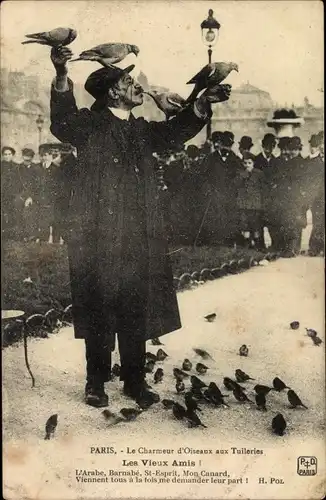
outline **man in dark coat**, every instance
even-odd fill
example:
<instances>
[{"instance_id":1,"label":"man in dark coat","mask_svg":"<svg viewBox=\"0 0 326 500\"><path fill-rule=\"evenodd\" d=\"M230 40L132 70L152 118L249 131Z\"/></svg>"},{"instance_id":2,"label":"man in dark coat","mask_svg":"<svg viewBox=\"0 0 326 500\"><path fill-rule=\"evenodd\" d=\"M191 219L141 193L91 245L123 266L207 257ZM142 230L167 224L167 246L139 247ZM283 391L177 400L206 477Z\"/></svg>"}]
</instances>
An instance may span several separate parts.
<instances>
[{"instance_id":1,"label":"man in dark coat","mask_svg":"<svg viewBox=\"0 0 326 500\"><path fill-rule=\"evenodd\" d=\"M306 186L309 207L312 213L312 230L309 241L309 254L314 257L324 251L325 222L324 182L325 173L324 160L321 154L323 150L322 137L320 134L313 134L309 140L310 148L310 154L306 160L307 164L307 173L308 171Z\"/></svg>"},{"instance_id":2,"label":"man in dark coat","mask_svg":"<svg viewBox=\"0 0 326 500\"><path fill-rule=\"evenodd\" d=\"M14 161L15 153L15 149L9 146L4 146L1 151L1 219L2 223L1 230L4 240L15 239L15 228L16 224L15 209L15 199L17 184L17 165Z\"/></svg>"},{"instance_id":3,"label":"man in dark coat","mask_svg":"<svg viewBox=\"0 0 326 500\"><path fill-rule=\"evenodd\" d=\"M251 137L249 136L242 136L239 142L239 155L240 159L243 159L244 153L249 153L253 146L254 145Z\"/></svg>"},{"instance_id":4,"label":"man in dark coat","mask_svg":"<svg viewBox=\"0 0 326 500\"><path fill-rule=\"evenodd\" d=\"M77 148L78 175L74 184L70 210L70 227L68 243L75 337L86 340L87 380L85 391L85 403L98 407L108 406L108 398L104 390L104 383L110 379L111 354L115 333L118 334L121 368L120 378L124 381L124 393L136 400L153 397L145 385L145 340L163 335L181 327L171 267L167 255L168 251L163 232L163 219L158 207L157 179L154 171L153 152L158 154L192 138L203 128L212 112L205 95L167 122L148 122L141 118L135 119L129 111L143 103L143 89L129 74L133 66L123 70L118 68L101 68L88 77L84 88L96 99L91 109L78 110L73 95L73 83L67 76L67 63L72 54L69 48L52 49L51 58L56 70L51 95L51 131L59 140L68 142Z\"/></svg>"},{"instance_id":5,"label":"man in dark coat","mask_svg":"<svg viewBox=\"0 0 326 500\"><path fill-rule=\"evenodd\" d=\"M262 142L262 152L257 155L255 159L255 168L262 170L269 167L273 165L275 158L273 152L276 146L276 139L274 135L269 133L263 137Z\"/></svg>"}]
</instances>

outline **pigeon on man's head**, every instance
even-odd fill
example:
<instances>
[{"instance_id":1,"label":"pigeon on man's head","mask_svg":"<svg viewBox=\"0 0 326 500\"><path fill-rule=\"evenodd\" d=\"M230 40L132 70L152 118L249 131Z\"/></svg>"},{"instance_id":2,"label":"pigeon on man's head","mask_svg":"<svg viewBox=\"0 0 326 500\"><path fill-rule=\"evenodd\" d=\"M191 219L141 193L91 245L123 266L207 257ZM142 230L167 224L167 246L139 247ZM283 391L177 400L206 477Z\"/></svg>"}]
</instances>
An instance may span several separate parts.
<instances>
[{"instance_id":1,"label":"pigeon on man's head","mask_svg":"<svg viewBox=\"0 0 326 500\"><path fill-rule=\"evenodd\" d=\"M31 40L23 41L22 44L39 43L37 44L46 45L52 47L66 46L73 42L77 36L76 30L69 28L64 28L60 27L47 32L42 32L25 35L27 38L31 38Z\"/></svg>"},{"instance_id":2,"label":"pigeon on man's head","mask_svg":"<svg viewBox=\"0 0 326 500\"><path fill-rule=\"evenodd\" d=\"M54 433L57 426L58 418L58 414L53 414L55 415L50 416L47 421L45 427L45 431L46 433L44 438L45 440L49 440Z\"/></svg>"},{"instance_id":3,"label":"pigeon on man's head","mask_svg":"<svg viewBox=\"0 0 326 500\"><path fill-rule=\"evenodd\" d=\"M137 56L139 52L139 48L135 45L123 43L106 43L94 47L88 50L83 51L76 59L72 59L70 62L78 61L82 60L87 61L97 61L105 67L111 67L116 64L122 61L128 54L132 53Z\"/></svg>"},{"instance_id":4,"label":"pigeon on man's head","mask_svg":"<svg viewBox=\"0 0 326 500\"><path fill-rule=\"evenodd\" d=\"M290 389L287 394L289 403L290 403L292 408L297 408L295 407L301 406L306 409L308 409L306 405L304 405L299 397L296 393L296 392L291 389Z\"/></svg>"},{"instance_id":5,"label":"pigeon on man's head","mask_svg":"<svg viewBox=\"0 0 326 500\"><path fill-rule=\"evenodd\" d=\"M208 64L204 67L192 78L186 84L195 84L195 86L189 97L187 98L187 102L194 102L199 92L204 89L209 87L213 87L223 82L232 70L238 71L238 65L232 62L220 62L216 63L212 63Z\"/></svg>"},{"instance_id":6,"label":"pigeon on man's head","mask_svg":"<svg viewBox=\"0 0 326 500\"><path fill-rule=\"evenodd\" d=\"M280 436L283 436L286 428L286 422L282 414L278 413L272 420L272 429L274 433Z\"/></svg>"},{"instance_id":7,"label":"pigeon on man's head","mask_svg":"<svg viewBox=\"0 0 326 500\"><path fill-rule=\"evenodd\" d=\"M154 101L159 109L164 113L167 121L171 117L176 115L184 109L185 103L185 99L178 94L173 92L159 92L155 90L149 90L143 93L150 95Z\"/></svg>"}]
</instances>

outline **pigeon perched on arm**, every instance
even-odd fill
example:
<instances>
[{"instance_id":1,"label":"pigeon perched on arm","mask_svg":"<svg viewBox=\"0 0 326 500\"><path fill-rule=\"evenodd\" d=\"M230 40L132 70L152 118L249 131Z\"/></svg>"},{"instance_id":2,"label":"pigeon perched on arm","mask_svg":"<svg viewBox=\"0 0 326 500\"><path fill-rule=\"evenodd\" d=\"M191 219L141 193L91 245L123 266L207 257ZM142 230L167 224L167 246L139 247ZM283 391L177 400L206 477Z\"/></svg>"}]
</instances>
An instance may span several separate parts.
<instances>
[{"instance_id":1,"label":"pigeon perched on arm","mask_svg":"<svg viewBox=\"0 0 326 500\"><path fill-rule=\"evenodd\" d=\"M81 61L79 60L90 61L97 61L105 67L111 67L116 64L122 61L129 53L134 53L137 57L140 51L139 48L135 45L123 43L106 43L94 47L88 50L83 51L76 59L71 59L70 62Z\"/></svg>"},{"instance_id":2,"label":"pigeon perched on arm","mask_svg":"<svg viewBox=\"0 0 326 500\"><path fill-rule=\"evenodd\" d=\"M23 41L22 44L39 43L37 44L46 45L52 47L66 46L73 42L77 36L77 31L71 28L64 28L60 27L47 32L43 32L25 35L27 38L31 38L31 40Z\"/></svg>"},{"instance_id":3,"label":"pigeon perched on arm","mask_svg":"<svg viewBox=\"0 0 326 500\"><path fill-rule=\"evenodd\" d=\"M232 62L221 62L217 63L213 63L209 64L204 67L192 78L186 84L194 84L195 86L193 90L185 102L189 103L194 102L196 98L200 91L204 89L209 87L213 87L221 83L229 74L233 70L238 71L238 65Z\"/></svg>"},{"instance_id":4,"label":"pigeon perched on arm","mask_svg":"<svg viewBox=\"0 0 326 500\"><path fill-rule=\"evenodd\" d=\"M159 93L158 91L154 90L150 90L143 93L147 94L153 98L158 108L165 114L166 120L175 115L182 110L185 106L185 100L181 96L176 93L170 92L163 92Z\"/></svg>"}]
</instances>

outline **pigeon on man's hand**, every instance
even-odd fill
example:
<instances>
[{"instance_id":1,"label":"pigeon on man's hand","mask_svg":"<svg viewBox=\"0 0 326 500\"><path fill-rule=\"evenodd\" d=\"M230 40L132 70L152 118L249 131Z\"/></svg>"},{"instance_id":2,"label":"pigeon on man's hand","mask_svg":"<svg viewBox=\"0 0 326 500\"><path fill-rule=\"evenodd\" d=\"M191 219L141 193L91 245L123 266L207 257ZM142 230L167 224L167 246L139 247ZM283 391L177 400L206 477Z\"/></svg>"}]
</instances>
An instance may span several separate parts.
<instances>
[{"instance_id":1,"label":"pigeon on man's hand","mask_svg":"<svg viewBox=\"0 0 326 500\"><path fill-rule=\"evenodd\" d=\"M116 64L122 61L128 54L132 53L137 56L139 52L139 48L135 45L123 43L106 43L94 47L88 50L83 51L76 59L73 59L69 62L81 61L79 60L90 61L96 61L105 67L111 67Z\"/></svg>"},{"instance_id":2,"label":"pigeon on man's hand","mask_svg":"<svg viewBox=\"0 0 326 500\"><path fill-rule=\"evenodd\" d=\"M212 63L208 64L204 67L192 78L186 84L196 84L193 90L187 99L187 102L194 102L197 96L201 90L208 88L218 85L223 82L232 70L238 71L238 65L232 62L220 62L216 63Z\"/></svg>"},{"instance_id":3,"label":"pigeon on man's hand","mask_svg":"<svg viewBox=\"0 0 326 500\"><path fill-rule=\"evenodd\" d=\"M217 103L226 101L229 99L231 92L231 85L226 84L218 85L206 89L202 95L203 96L205 97L207 101L213 104L213 103Z\"/></svg>"},{"instance_id":4,"label":"pigeon on man's hand","mask_svg":"<svg viewBox=\"0 0 326 500\"><path fill-rule=\"evenodd\" d=\"M159 109L164 113L167 121L171 117L176 115L185 108L185 99L178 94L173 92L159 92L155 90L149 90L143 93L150 95L154 101Z\"/></svg>"},{"instance_id":5,"label":"pigeon on man's hand","mask_svg":"<svg viewBox=\"0 0 326 500\"><path fill-rule=\"evenodd\" d=\"M46 45L52 47L66 46L73 42L77 36L77 31L71 28L66 28L60 27L47 32L42 32L24 35L32 40L23 41L22 44L39 43L37 44Z\"/></svg>"}]
</instances>

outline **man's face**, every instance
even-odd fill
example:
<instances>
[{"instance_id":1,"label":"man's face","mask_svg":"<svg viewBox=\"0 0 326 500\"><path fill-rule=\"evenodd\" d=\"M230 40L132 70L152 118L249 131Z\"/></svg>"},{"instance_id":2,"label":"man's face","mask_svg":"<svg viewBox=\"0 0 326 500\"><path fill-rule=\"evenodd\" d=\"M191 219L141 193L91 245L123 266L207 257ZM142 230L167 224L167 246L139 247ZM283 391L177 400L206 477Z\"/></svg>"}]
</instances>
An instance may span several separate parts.
<instances>
[{"instance_id":1,"label":"man's face","mask_svg":"<svg viewBox=\"0 0 326 500\"><path fill-rule=\"evenodd\" d=\"M294 149L290 151L289 154L290 158L292 159L298 157L300 153L300 149Z\"/></svg>"},{"instance_id":2,"label":"man's face","mask_svg":"<svg viewBox=\"0 0 326 500\"><path fill-rule=\"evenodd\" d=\"M60 153L60 152L59 148L52 148L51 152L53 160L54 159L55 159L59 157Z\"/></svg>"},{"instance_id":3,"label":"man's face","mask_svg":"<svg viewBox=\"0 0 326 500\"><path fill-rule=\"evenodd\" d=\"M281 158L286 160L289 159L290 155L290 150L286 148L282 149L281 148L280 154Z\"/></svg>"},{"instance_id":4,"label":"man's face","mask_svg":"<svg viewBox=\"0 0 326 500\"><path fill-rule=\"evenodd\" d=\"M50 163L52 160L52 155L48 152L43 152L40 156L41 163Z\"/></svg>"},{"instance_id":5,"label":"man's face","mask_svg":"<svg viewBox=\"0 0 326 500\"><path fill-rule=\"evenodd\" d=\"M254 167L254 163L252 159L244 159L243 162L243 164L246 170L250 172L251 171L252 171Z\"/></svg>"},{"instance_id":6,"label":"man's face","mask_svg":"<svg viewBox=\"0 0 326 500\"><path fill-rule=\"evenodd\" d=\"M25 166L29 166L32 162L33 157L32 157L28 155L23 155L23 163Z\"/></svg>"},{"instance_id":7,"label":"man's face","mask_svg":"<svg viewBox=\"0 0 326 500\"><path fill-rule=\"evenodd\" d=\"M239 147L239 151L242 156L245 152L249 152L251 151L247 148Z\"/></svg>"},{"instance_id":8,"label":"man's face","mask_svg":"<svg viewBox=\"0 0 326 500\"><path fill-rule=\"evenodd\" d=\"M2 155L2 160L7 162L11 162L13 159L13 154L11 150L5 150Z\"/></svg>"},{"instance_id":9,"label":"man's face","mask_svg":"<svg viewBox=\"0 0 326 500\"><path fill-rule=\"evenodd\" d=\"M320 148L318 146L314 146L310 145L310 152L313 156L314 155L319 152Z\"/></svg>"},{"instance_id":10,"label":"man's face","mask_svg":"<svg viewBox=\"0 0 326 500\"><path fill-rule=\"evenodd\" d=\"M264 152L266 156L271 156L273 152L274 148L274 146L270 144L263 144L262 147Z\"/></svg>"},{"instance_id":11,"label":"man's face","mask_svg":"<svg viewBox=\"0 0 326 500\"><path fill-rule=\"evenodd\" d=\"M143 102L143 89L139 83L135 82L135 80L131 77L129 73L125 73L120 79L115 86L114 89L124 109L132 109L133 107L141 105Z\"/></svg>"}]
</instances>

